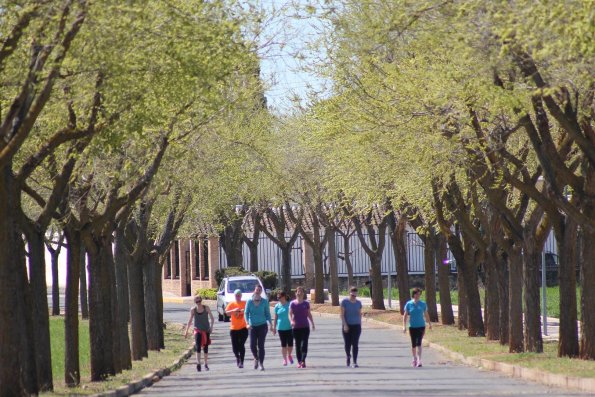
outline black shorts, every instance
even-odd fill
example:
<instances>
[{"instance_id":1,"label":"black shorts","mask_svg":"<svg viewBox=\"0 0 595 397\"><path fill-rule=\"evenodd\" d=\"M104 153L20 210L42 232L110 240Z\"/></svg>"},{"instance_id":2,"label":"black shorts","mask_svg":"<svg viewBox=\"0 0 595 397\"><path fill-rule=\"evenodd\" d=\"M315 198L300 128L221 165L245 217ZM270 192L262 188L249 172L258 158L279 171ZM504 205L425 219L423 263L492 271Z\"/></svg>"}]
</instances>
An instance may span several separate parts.
<instances>
[{"instance_id":1,"label":"black shorts","mask_svg":"<svg viewBox=\"0 0 595 397\"><path fill-rule=\"evenodd\" d=\"M409 330L411 341L412 347L416 347L421 346L423 337L425 333L425 326L423 327L415 327L417 328L410 327Z\"/></svg>"},{"instance_id":2,"label":"black shorts","mask_svg":"<svg viewBox=\"0 0 595 397\"><path fill-rule=\"evenodd\" d=\"M281 346L284 347L288 347L286 346L292 347L293 345L293 332L290 328L290 330L278 330L279 338L281 342Z\"/></svg>"}]
</instances>

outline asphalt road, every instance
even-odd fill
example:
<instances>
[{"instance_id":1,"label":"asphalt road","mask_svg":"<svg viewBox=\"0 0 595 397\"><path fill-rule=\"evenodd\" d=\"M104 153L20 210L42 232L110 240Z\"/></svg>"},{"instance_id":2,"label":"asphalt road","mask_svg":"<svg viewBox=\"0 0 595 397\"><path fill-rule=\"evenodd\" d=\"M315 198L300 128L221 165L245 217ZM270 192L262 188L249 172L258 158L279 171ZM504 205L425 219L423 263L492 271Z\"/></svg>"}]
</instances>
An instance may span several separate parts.
<instances>
[{"instance_id":1,"label":"asphalt road","mask_svg":"<svg viewBox=\"0 0 595 397\"><path fill-rule=\"evenodd\" d=\"M360 346L359 368L346 368L339 319L315 316L316 330L311 333L307 369L297 369L295 365L283 368L278 338L269 333L266 345L265 372L252 370L248 340L246 368L242 369L236 367L228 335L228 323L216 322L212 337L213 343L210 347L209 361L210 371L197 373L195 356L179 370L150 387L141 391L140 395L167 396L251 396L284 395L291 396L309 394L319 397L332 396L538 396L562 396L585 395L579 392L553 388L454 363L431 349L424 349L424 368L411 368L409 338L403 333L374 324L364 324ZM190 305L166 303L163 316L166 321L184 323L188 321Z\"/></svg>"}]
</instances>

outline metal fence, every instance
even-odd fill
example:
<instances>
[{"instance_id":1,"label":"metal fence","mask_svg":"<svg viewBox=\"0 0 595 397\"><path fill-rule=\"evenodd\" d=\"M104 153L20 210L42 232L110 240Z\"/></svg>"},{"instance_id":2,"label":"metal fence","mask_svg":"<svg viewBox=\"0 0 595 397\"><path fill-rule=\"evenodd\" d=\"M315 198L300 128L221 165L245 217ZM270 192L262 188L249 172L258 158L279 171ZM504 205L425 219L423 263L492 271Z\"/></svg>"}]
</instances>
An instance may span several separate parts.
<instances>
[{"instance_id":1,"label":"metal fence","mask_svg":"<svg viewBox=\"0 0 595 397\"><path fill-rule=\"evenodd\" d=\"M260 236L258 247L258 256L259 270L274 271L279 274L282 260L281 251L267 236ZM407 254L409 274L424 274L424 243L415 232L407 232ZM349 239L350 252L348 254L352 264L354 276L365 276L369 275L370 261L357 235L353 234ZM291 258L292 268L292 278L299 278L304 277L303 250L304 239L299 235L294 245ZM396 263L391 240L387 232L386 242L381 261L382 274L387 275L389 271L391 275L396 275ZM344 277L348 275L345 257L343 237L337 233L335 237L339 277ZM250 269L250 257L249 248L244 243L243 248L243 269ZM452 272L456 272L456 265L453 259L452 253L448 250L447 264ZM220 247L220 268L227 268L227 260L222 247ZM328 274L329 269L327 248L323 254L325 274ZM369 244L369 236L364 233L364 237Z\"/></svg>"}]
</instances>

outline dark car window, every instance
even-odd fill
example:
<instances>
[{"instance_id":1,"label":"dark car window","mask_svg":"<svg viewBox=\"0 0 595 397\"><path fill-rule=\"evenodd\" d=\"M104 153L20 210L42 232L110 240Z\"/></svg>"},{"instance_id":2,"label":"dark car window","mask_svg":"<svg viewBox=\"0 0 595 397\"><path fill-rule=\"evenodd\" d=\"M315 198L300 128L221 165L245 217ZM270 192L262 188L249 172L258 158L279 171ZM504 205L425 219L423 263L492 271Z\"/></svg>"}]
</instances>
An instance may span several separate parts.
<instances>
[{"instance_id":1,"label":"dark car window","mask_svg":"<svg viewBox=\"0 0 595 397\"><path fill-rule=\"evenodd\" d=\"M229 280L227 286L227 292L233 293L237 289L241 290L243 294L244 293L249 293L254 291L255 287L259 284L258 280L246 280Z\"/></svg>"}]
</instances>

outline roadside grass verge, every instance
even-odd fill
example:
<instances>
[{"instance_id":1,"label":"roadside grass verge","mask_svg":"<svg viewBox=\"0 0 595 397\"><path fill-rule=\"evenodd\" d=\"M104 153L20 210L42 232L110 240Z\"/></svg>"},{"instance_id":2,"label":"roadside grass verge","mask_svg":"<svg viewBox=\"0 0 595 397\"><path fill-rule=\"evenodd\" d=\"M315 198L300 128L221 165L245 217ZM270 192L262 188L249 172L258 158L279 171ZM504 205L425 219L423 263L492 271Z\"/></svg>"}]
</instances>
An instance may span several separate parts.
<instances>
[{"instance_id":1,"label":"roadside grass verge","mask_svg":"<svg viewBox=\"0 0 595 397\"><path fill-rule=\"evenodd\" d=\"M503 346L497 341L489 341L482 337L468 337L466 331L461 331L455 326L444 326L440 324L433 323L433 330L427 329L424 339L442 346L451 351L459 353L467 357L477 357L499 362L511 364L529 368L534 368L552 373L575 377L595 378L595 361L565 358L557 358L557 342L544 343L544 353L508 353L508 345ZM401 329L403 322L403 318L397 310L374 310L368 307L364 307L363 312L364 317L396 325ZM313 312L340 314L340 307L334 307L329 304L311 304Z\"/></svg>"},{"instance_id":2,"label":"roadside grass verge","mask_svg":"<svg viewBox=\"0 0 595 397\"><path fill-rule=\"evenodd\" d=\"M81 383L78 387L70 388L65 385L64 380L64 317L51 317L50 322L52 349L52 363L54 379L54 393L43 393L44 396L61 396L77 394L89 395L117 389L119 387L141 379L149 373L169 366L192 345L192 341L183 337L181 324L169 323L164 331L165 348L159 352L149 352L149 356L141 361L132 361L132 368L102 382L90 382L90 354L88 321L80 320L80 351Z\"/></svg>"}]
</instances>

